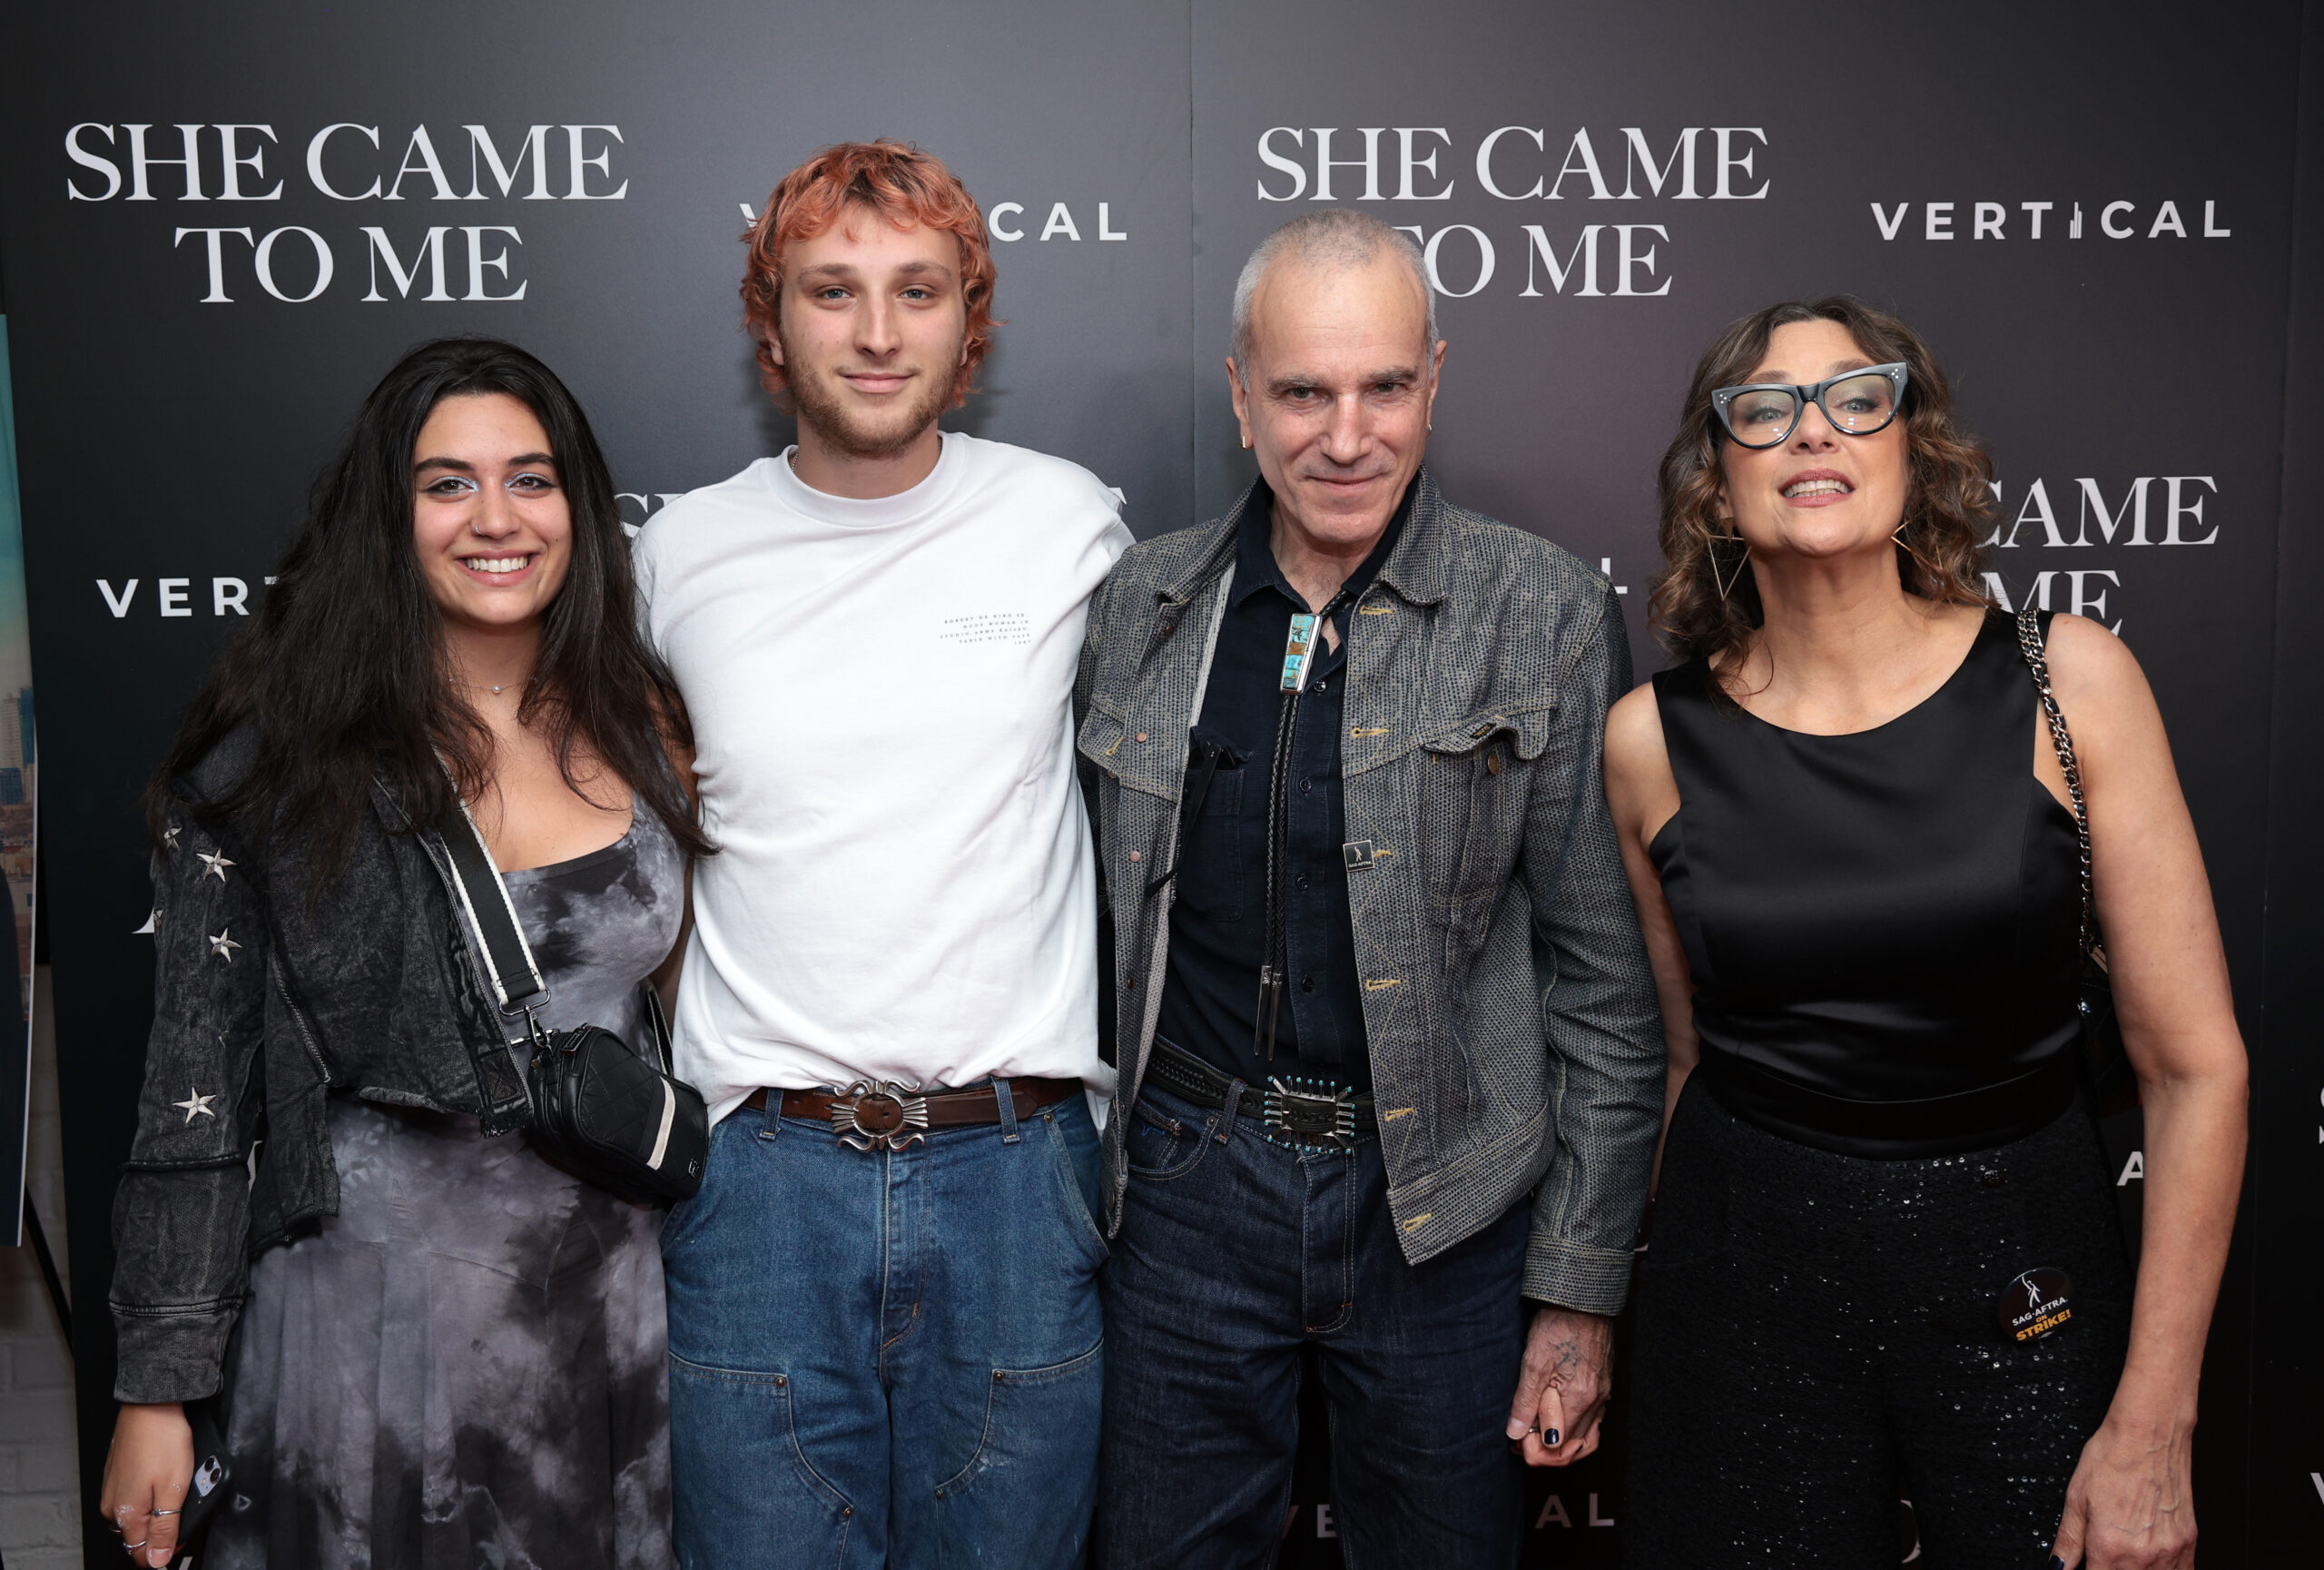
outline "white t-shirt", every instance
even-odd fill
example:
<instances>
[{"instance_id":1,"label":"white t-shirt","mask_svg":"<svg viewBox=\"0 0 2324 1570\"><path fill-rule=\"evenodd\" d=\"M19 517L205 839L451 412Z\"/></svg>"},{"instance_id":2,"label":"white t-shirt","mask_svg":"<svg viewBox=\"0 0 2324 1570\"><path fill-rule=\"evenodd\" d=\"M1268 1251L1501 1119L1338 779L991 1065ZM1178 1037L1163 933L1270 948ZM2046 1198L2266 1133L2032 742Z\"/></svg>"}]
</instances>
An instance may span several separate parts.
<instances>
[{"instance_id":1,"label":"white t-shirt","mask_svg":"<svg viewBox=\"0 0 2324 1570\"><path fill-rule=\"evenodd\" d=\"M947 432L933 472L907 492L866 501L823 495L799 480L784 454L669 503L643 528L634 552L648 637L673 669L692 716L705 829L721 851L694 869L694 918L674 1026L677 1068L722 1119L756 1087L802 1089L867 1079L961 1086L987 1076L1079 1078L1098 1098L1114 1088L1097 1044L1094 885L1088 825L1075 776L1070 696L1089 596L1129 542L1116 495L1078 465L1015 447Z\"/></svg>"}]
</instances>

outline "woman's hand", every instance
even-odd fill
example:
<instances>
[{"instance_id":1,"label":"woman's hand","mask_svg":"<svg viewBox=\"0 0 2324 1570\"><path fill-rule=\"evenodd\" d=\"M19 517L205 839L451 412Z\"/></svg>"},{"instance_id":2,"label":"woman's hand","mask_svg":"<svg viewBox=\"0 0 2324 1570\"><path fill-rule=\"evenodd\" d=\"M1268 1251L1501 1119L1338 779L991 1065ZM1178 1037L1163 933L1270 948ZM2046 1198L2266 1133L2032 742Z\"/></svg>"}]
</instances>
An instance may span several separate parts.
<instances>
[{"instance_id":1,"label":"woman's hand","mask_svg":"<svg viewBox=\"0 0 2324 1570\"><path fill-rule=\"evenodd\" d=\"M2110 1417L2085 1446L2070 1486L2052 1565L2072 1570L2086 1565L2090 1570L2191 1570L2197 1534L2191 1498L2191 1425L2175 1424L2139 1433Z\"/></svg>"},{"instance_id":2,"label":"woman's hand","mask_svg":"<svg viewBox=\"0 0 2324 1570\"><path fill-rule=\"evenodd\" d=\"M133 1565L165 1567L175 1557L182 1509L192 1481L194 1461L191 1427L179 1403L122 1406L107 1459L101 1496L101 1509L109 1528L118 1532Z\"/></svg>"}]
</instances>

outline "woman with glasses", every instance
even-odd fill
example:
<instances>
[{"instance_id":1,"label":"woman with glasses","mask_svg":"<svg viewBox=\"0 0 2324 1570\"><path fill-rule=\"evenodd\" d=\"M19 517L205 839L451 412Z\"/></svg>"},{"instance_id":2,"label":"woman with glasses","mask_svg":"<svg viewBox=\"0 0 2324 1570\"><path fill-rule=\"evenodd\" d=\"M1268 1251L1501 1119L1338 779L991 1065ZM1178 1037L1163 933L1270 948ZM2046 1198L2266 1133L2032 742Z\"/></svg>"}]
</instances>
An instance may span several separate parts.
<instances>
[{"instance_id":1,"label":"woman with glasses","mask_svg":"<svg viewBox=\"0 0 2324 1570\"><path fill-rule=\"evenodd\" d=\"M1620 702L1609 720L1607 783L1669 1022L1670 1097L1653 1234L1640 1273L1627 1528L1633 1564L1661 1570L1894 1565L1899 1497L1910 1499L1931 1570L2046 1565L2149 1569L2192 1565L2190 1447L2201 1354L2236 1203L2244 1145L2245 1063L2202 862L2153 699L2132 654L2097 624L2044 614L2025 632L1982 588L1990 461L1955 425L1946 382L1920 340L1893 315L1840 298L1769 307L1731 325L1701 360L1659 475L1661 576L1652 613L1680 662ZM2136 1280L2128 1266L2088 1090L2079 1009L2087 864L2126 1050L2145 1104L2146 1201ZM2042 654L2080 776L2071 787L2033 672Z\"/></svg>"},{"instance_id":2,"label":"woman with glasses","mask_svg":"<svg viewBox=\"0 0 2324 1570\"><path fill-rule=\"evenodd\" d=\"M596 1025L648 1052L653 1006L640 981L676 962L689 856L708 851L681 774L692 742L675 684L637 633L629 558L605 459L573 394L533 355L489 338L421 344L386 374L358 411L259 612L192 706L147 798L154 844L156 1008L135 1137L114 1208L118 1416L102 1505L135 1565L172 1564L182 1524L214 1509L202 1567L556 1566L558 1570L665 1570L674 1565L660 1216L558 1170L513 1132L526 1102L510 1038L450 876L448 841L471 810L547 984L546 1029ZM187 1406L223 1391L226 1478L197 1469Z\"/></svg>"}]
</instances>

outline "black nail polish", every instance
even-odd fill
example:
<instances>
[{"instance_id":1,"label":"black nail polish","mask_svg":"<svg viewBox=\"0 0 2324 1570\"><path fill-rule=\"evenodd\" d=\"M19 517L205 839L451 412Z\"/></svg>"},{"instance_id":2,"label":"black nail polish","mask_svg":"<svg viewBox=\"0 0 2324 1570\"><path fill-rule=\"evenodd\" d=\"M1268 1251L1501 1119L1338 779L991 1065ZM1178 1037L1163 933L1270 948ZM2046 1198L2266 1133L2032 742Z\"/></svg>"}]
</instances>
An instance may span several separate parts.
<instances>
[{"instance_id":1,"label":"black nail polish","mask_svg":"<svg viewBox=\"0 0 2324 1570\"><path fill-rule=\"evenodd\" d=\"M2050 1570L2065 1570L2064 1562L2061 1556L2053 1555L2050 1561Z\"/></svg>"},{"instance_id":2,"label":"black nail polish","mask_svg":"<svg viewBox=\"0 0 2324 1570\"><path fill-rule=\"evenodd\" d=\"M1553 1427L1548 1430L1544 1436L1544 1444L1551 1447L1556 1447L1560 1442L1560 1431Z\"/></svg>"}]
</instances>

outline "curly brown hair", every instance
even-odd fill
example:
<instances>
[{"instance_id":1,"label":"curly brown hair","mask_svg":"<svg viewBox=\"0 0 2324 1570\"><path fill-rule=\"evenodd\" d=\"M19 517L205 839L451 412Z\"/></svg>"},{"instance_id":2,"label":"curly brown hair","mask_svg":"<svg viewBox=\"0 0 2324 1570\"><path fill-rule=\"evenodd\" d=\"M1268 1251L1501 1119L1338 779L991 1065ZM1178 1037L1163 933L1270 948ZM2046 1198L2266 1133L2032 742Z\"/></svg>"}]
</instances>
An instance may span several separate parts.
<instances>
[{"instance_id":1,"label":"curly brown hair","mask_svg":"<svg viewBox=\"0 0 2324 1570\"><path fill-rule=\"evenodd\" d=\"M1981 577L1984 543L1991 534L1993 465L1982 446L1955 424L1949 383L1922 339L1899 319L1849 295L1771 305L1729 324L1702 357L1685 396L1678 433L1662 459L1658 478L1659 542L1666 565L1649 592L1649 619L1679 658L1713 660L1742 650L1763 620L1761 603L1748 562L1733 563L1731 592L1721 596L1711 540L1729 534L1717 513L1725 489L1720 449L1728 438L1711 409L1714 390L1745 382L1763 358L1774 329L1791 323L1829 320L1846 327L1859 350L1874 363L1904 362L1909 370L1901 409L1910 471L1897 559L1905 591L1942 604L1989 604Z\"/></svg>"},{"instance_id":2,"label":"curly brown hair","mask_svg":"<svg viewBox=\"0 0 2324 1570\"><path fill-rule=\"evenodd\" d=\"M959 245L967 318L963 356L953 386L952 407L959 407L971 390L976 370L989 351L997 321L991 311L996 275L980 209L961 183L935 156L891 137L825 147L779 181L761 213L743 235L750 255L741 289L746 329L754 341L761 383L779 401L788 394L788 378L771 348L777 332L784 245L827 232L852 206L875 212L901 229L921 224L952 234Z\"/></svg>"}]
</instances>

